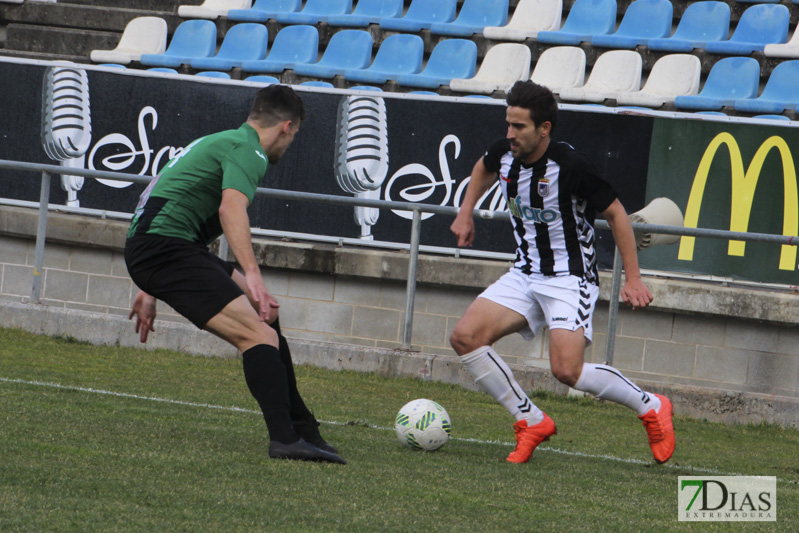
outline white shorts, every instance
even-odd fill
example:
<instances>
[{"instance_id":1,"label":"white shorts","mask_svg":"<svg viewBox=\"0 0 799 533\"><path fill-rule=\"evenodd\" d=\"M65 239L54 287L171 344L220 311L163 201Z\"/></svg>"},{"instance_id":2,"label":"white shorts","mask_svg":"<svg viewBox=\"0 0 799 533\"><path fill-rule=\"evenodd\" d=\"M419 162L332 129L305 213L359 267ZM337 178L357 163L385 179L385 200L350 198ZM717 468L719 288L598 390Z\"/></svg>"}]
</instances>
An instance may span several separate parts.
<instances>
[{"instance_id":1,"label":"white shorts","mask_svg":"<svg viewBox=\"0 0 799 533\"><path fill-rule=\"evenodd\" d=\"M560 276L546 276L539 274L525 275L517 269L513 268L478 296L487 299L519 313L528 321L528 327L517 332L526 340L532 340L545 325L552 329L565 329L573 331L583 328L588 344L592 342L592 316L599 293L599 287L579 277L570 275Z\"/></svg>"}]
</instances>

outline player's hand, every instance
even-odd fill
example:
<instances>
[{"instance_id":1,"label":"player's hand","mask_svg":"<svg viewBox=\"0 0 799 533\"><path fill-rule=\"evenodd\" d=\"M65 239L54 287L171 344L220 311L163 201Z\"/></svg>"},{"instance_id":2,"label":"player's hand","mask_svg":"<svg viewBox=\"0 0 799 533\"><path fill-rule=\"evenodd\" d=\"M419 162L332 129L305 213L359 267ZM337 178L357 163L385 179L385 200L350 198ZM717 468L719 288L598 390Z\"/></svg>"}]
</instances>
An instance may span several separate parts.
<instances>
[{"instance_id":1,"label":"player's hand","mask_svg":"<svg viewBox=\"0 0 799 533\"><path fill-rule=\"evenodd\" d=\"M279 304L275 298L268 292L265 286L259 270L245 273L245 278L247 286L253 299L257 303L256 311L258 312L260 320L268 323L272 317L274 309L279 308Z\"/></svg>"},{"instance_id":2,"label":"player's hand","mask_svg":"<svg viewBox=\"0 0 799 533\"><path fill-rule=\"evenodd\" d=\"M471 216L462 216L458 215L455 219L450 228L451 232L458 238L458 247L465 247L473 245L474 235L474 222Z\"/></svg>"},{"instance_id":3,"label":"player's hand","mask_svg":"<svg viewBox=\"0 0 799 533\"><path fill-rule=\"evenodd\" d=\"M643 308L647 306L653 301L654 297L641 279L634 279L632 280L627 280L621 292L621 296L623 301L628 304L634 309Z\"/></svg>"},{"instance_id":4,"label":"player's hand","mask_svg":"<svg viewBox=\"0 0 799 533\"><path fill-rule=\"evenodd\" d=\"M154 331L154 321L156 317L156 298L140 290L135 297L129 316L129 320L136 316L135 332L139 334L141 343L146 343L149 333Z\"/></svg>"}]
</instances>

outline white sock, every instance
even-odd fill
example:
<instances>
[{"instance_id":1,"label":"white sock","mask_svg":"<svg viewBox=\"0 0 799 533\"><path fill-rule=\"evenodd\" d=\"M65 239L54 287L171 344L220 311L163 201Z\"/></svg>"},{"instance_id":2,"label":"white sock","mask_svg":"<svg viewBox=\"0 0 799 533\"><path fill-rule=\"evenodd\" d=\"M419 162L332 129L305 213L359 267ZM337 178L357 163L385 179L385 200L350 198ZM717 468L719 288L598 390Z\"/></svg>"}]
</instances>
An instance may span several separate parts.
<instances>
[{"instance_id":1,"label":"white sock","mask_svg":"<svg viewBox=\"0 0 799 533\"><path fill-rule=\"evenodd\" d=\"M609 366L584 363L580 377L574 387L575 389L590 393L596 397L615 402L635 410L639 416L654 408L657 412L660 406L660 400L653 394L645 392L622 375L618 370Z\"/></svg>"},{"instance_id":2,"label":"white sock","mask_svg":"<svg viewBox=\"0 0 799 533\"><path fill-rule=\"evenodd\" d=\"M543 421L543 413L528 397L516 381L509 367L496 353L490 346L484 346L472 352L461 357L461 361L480 387L494 398L518 420L526 419L529 427Z\"/></svg>"}]
</instances>

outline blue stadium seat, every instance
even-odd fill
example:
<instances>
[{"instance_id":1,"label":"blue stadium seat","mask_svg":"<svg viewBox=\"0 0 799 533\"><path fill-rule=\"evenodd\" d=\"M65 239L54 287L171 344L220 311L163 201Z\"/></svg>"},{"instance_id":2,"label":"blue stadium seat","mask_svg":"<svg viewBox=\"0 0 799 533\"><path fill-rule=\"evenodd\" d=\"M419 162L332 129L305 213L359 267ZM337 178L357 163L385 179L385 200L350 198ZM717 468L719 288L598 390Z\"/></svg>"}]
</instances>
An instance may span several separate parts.
<instances>
[{"instance_id":1,"label":"blue stadium seat","mask_svg":"<svg viewBox=\"0 0 799 533\"><path fill-rule=\"evenodd\" d=\"M313 81L306 81L299 84L301 86L305 86L323 88L335 88L334 84L323 81L315 80Z\"/></svg>"},{"instance_id":2,"label":"blue stadium seat","mask_svg":"<svg viewBox=\"0 0 799 533\"><path fill-rule=\"evenodd\" d=\"M273 73L281 73L286 69L290 69L299 64L316 61L318 54L319 35L316 26L298 25L296 26L286 26L278 32L266 59L244 61L241 65L242 70L246 72Z\"/></svg>"},{"instance_id":3,"label":"blue stadium seat","mask_svg":"<svg viewBox=\"0 0 799 533\"><path fill-rule=\"evenodd\" d=\"M620 49L634 49L639 45L645 45L650 38L662 38L668 36L671 32L673 13L673 8L670 0L635 0L628 7L616 32L608 35L596 35L591 38L591 44L596 47Z\"/></svg>"},{"instance_id":4,"label":"blue stadium seat","mask_svg":"<svg viewBox=\"0 0 799 533\"><path fill-rule=\"evenodd\" d=\"M301 8L302 0L256 0L251 9L244 9L230 10L227 17L229 20L239 22L265 22L271 19L275 20L280 13L298 12Z\"/></svg>"},{"instance_id":5,"label":"blue stadium seat","mask_svg":"<svg viewBox=\"0 0 799 533\"><path fill-rule=\"evenodd\" d=\"M383 18L396 18L402 15L404 7L404 0L359 0L351 14L331 16L327 19L327 23L331 26L338 27L366 27L370 24L378 24Z\"/></svg>"},{"instance_id":6,"label":"blue stadium seat","mask_svg":"<svg viewBox=\"0 0 799 533\"><path fill-rule=\"evenodd\" d=\"M369 83L383 83L400 75L420 72L422 68L424 47L422 38L414 34L394 34L385 39L375 55L373 63L365 69L352 69L345 71L344 77L347 81Z\"/></svg>"},{"instance_id":7,"label":"blue stadium seat","mask_svg":"<svg viewBox=\"0 0 799 533\"><path fill-rule=\"evenodd\" d=\"M741 16L732 37L728 41L710 42L706 45L705 50L710 53L729 55L748 55L756 51L763 51L765 45L773 43L783 43L787 42L790 13L786 5L763 4L757 4L746 9Z\"/></svg>"},{"instance_id":8,"label":"blue stadium seat","mask_svg":"<svg viewBox=\"0 0 799 533\"><path fill-rule=\"evenodd\" d=\"M280 80L276 77L265 75L255 75L247 78L244 81L263 83L272 84L279 84Z\"/></svg>"},{"instance_id":9,"label":"blue stadium seat","mask_svg":"<svg viewBox=\"0 0 799 533\"><path fill-rule=\"evenodd\" d=\"M418 74L406 74L398 76L396 80L399 85L435 89L443 85L448 85L452 79L461 78L470 78L474 76L476 70L477 48L475 42L469 39L446 39L435 46L423 71Z\"/></svg>"},{"instance_id":10,"label":"blue stadium seat","mask_svg":"<svg viewBox=\"0 0 799 533\"><path fill-rule=\"evenodd\" d=\"M207 77L211 78L224 79L231 79L230 75L226 72L212 71L202 71L195 73L196 76Z\"/></svg>"},{"instance_id":11,"label":"blue stadium seat","mask_svg":"<svg viewBox=\"0 0 799 533\"><path fill-rule=\"evenodd\" d=\"M713 41L719 41L728 38L731 12L729 5L725 1L707 0L693 3L688 6L682 16L675 32L671 37L649 39L647 45L650 50L676 52L691 52L695 49L704 49L707 43Z\"/></svg>"},{"instance_id":12,"label":"blue stadium seat","mask_svg":"<svg viewBox=\"0 0 799 533\"><path fill-rule=\"evenodd\" d=\"M549 44L578 45L584 41L588 41L595 35L608 34L615 28L617 13L617 2L613 0L576 0L568 14L566 21L559 31L543 31L538 33L537 40L542 43Z\"/></svg>"},{"instance_id":13,"label":"blue stadium seat","mask_svg":"<svg viewBox=\"0 0 799 533\"><path fill-rule=\"evenodd\" d=\"M278 14L277 19L278 23L283 24L298 24L315 25L321 22L325 22L328 17L352 13L353 0L307 0L305 5L301 11L296 13L286 13Z\"/></svg>"},{"instance_id":14,"label":"blue stadium seat","mask_svg":"<svg viewBox=\"0 0 799 533\"><path fill-rule=\"evenodd\" d=\"M147 71L152 72L163 73L174 74L178 74L177 70L173 68L163 67L155 67L151 68L148 68Z\"/></svg>"},{"instance_id":15,"label":"blue stadium seat","mask_svg":"<svg viewBox=\"0 0 799 533\"><path fill-rule=\"evenodd\" d=\"M747 98L754 98L758 94L760 75L760 65L756 59L748 57L726 57L714 64L709 73L704 85L698 95L676 96L674 104L677 109L718 111L723 107L733 105L736 99Z\"/></svg>"},{"instance_id":16,"label":"blue stadium seat","mask_svg":"<svg viewBox=\"0 0 799 533\"><path fill-rule=\"evenodd\" d=\"M766 115L758 115L751 118L753 118L757 119L774 120L782 121L791 122L790 118L784 115L783 115L764 114Z\"/></svg>"},{"instance_id":17,"label":"blue stadium seat","mask_svg":"<svg viewBox=\"0 0 799 533\"><path fill-rule=\"evenodd\" d=\"M209 20L201 19L191 19L183 22L177 27L165 52L161 54L143 54L140 59L141 65L156 67L179 67L195 58L212 56L216 50L216 40L217 32L215 23Z\"/></svg>"},{"instance_id":18,"label":"blue stadium seat","mask_svg":"<svg viewBox=\"0 0 799 533\"><path fill-rule=\"evenodd\" d=\"M382 92L382 89L378 87L370 86L353 86L348 89L352 90L369 91Z\"/></svg>"},{"instance_id":19,"label":"blue stadium seat","mask_svg":"<svg viewBox=\"0 0 799 533\"><path fill-rule=\"evenodd\" d=\"M332 78L338 75L343 75L347 69L363 69L369 66L372 58L373 41L370 31L350 29L340 31L332 36L321 59L316 63L296 65L294 69L296 74L311 77Z\"/></svg>"},{"instance_id":20,"label":"blue stadium seat","mask_svg":"<svg viewBox=\"0 0 799 533\"><path fill-rule=\"evenodd\" d=\"M226 34L217 54L213 57L192 59L189 64L192 68L222 71L226 71L236 67L240 67L243 61L250 60L264 59L267 53L268 39L267 27L263 24L251 23L242 23L231 26Z\"/></svg>"},{"instance_id":21,"label":"blue stadium seat","mask_svg":"<svg viewBox=\"0 0 799 533\"><path fill-rule=\"evenodd\" d=\"M380 28L384 30L390 30L404 32L418 32L423 29L429 29L434 23L450 22L455 19L457 4L457 0L412 0L410 5L405 15L398 18L383 19L380 23Z\"/></svg>"},{"instance_id":22,"label":"blue stadium seat","mask_svg":"<svg viewBox=\"0 0 799 533\"><path fill-rule=\"evenodd\" d=\"M734 110L762 114L779 114L787 110L796 110L799 103L799 60L788 60L778 64L772 71L760 96L749 99L737 99L734 103Z\"/></svg>"},{"instance_id":23,"label":"blue stadium seat","mask_svg":"<svg viewBox=\"0 0 799 533\"><path fill-rule=\"evenodd\" d=\"M475 34L482 34L484 28L488 26L503 26L507 23L508 17L509 0L464 0L460 11L456 19L451 22L434 23L430 28L432 34L454 36L470 37Z\"/></svg>"}]
</instances>

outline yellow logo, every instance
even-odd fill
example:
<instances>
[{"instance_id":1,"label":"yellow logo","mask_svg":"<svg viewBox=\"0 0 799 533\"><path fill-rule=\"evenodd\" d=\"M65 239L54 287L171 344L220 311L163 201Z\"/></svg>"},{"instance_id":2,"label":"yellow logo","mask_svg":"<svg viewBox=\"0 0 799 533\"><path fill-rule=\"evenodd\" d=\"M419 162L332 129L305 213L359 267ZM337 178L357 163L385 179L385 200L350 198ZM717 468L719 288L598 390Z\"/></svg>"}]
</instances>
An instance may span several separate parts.
<instances>
[{"instance_id":1,"label":"yellow logo","mask_svg":"<svg viewBox=\"0 0 799 533\"><path fill-rule=\"evenodd\" d=\"M755 191L765 159L772 149L779 150L783 165L784 196L783 215L783 236L797 236L799 232L799 206L796 171L792 154L785 140L777 136L772 136L760 145L749 166L745 171L741 153L737 142L731 134L724 131L714 138L708 146L701 160L694 179L686 210L684 223L685 227L697 227L702 200L711 165L720 146L725 144L729 150L731 165L731 188L732 192L730 220L730 231L747 232ZM789 245L782 245L778 269L792 271L796 268L797 247ZM682 236L677 259L691 261L693 257L695 237ZM737 256L745 256L745 241L730 240L728 246L728 255Z\"/></svg>"}]
</instances>

